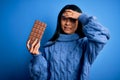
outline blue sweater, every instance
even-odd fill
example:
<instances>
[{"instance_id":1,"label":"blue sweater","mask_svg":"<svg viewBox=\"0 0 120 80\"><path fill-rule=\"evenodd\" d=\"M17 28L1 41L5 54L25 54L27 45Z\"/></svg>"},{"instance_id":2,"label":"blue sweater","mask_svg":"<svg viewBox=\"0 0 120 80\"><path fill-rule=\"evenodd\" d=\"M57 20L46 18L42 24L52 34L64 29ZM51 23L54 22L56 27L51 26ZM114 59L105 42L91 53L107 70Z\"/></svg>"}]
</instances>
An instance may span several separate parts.
<instances>
[{"instance_id":1,"label":"blue sweater","mask_svg":"<svg viewBox=\"0 0 120 80\"><path fill-rule=\"evenodd\" d=\"M109 38L109 34L106 28L104 27L95 20L94 17L90 17L85 14L83 14L79 17L79 21L81 22L84 27L83 26L83 31L86 37L82 38L80 37L76 34L67 35L65 34L60 34L59 38L54 42L49 42L47 43L45 49L44 47L44 52L42 52L38 55L33 55L33 59L31 61L30 65L30 69L31 79L36 80L88 80L89 70L91 65L96 58L98 54L106 43Z\"/></svg>"}]
</instances>

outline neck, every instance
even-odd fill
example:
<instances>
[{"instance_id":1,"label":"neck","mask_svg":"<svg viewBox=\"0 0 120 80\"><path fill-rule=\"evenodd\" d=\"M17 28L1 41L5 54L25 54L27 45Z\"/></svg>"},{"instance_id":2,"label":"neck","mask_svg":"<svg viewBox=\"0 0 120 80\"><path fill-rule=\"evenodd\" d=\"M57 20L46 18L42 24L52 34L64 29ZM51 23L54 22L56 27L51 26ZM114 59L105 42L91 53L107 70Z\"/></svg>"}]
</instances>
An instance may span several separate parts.
<instances>
[{"instance_id":1,"label":"neck","mask_svg":"<svg viewBox=\"0 0 120 80\"><path fill-rule=\"evenodd\" d=\"M57 40L58 41L73 41L79 39L79 35L75 33L71 34L60 34Z\"/></svg>"}]
</instances>

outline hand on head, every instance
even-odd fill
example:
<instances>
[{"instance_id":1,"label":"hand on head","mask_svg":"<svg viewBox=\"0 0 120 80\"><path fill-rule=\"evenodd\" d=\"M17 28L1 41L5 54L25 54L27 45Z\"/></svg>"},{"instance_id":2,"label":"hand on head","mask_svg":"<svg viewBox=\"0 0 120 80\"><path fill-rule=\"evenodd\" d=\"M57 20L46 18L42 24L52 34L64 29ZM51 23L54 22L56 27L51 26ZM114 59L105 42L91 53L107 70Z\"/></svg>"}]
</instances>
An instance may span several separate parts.
<instances>
[{"instance_id":1,"label":"hand on head","mask_svg":"<svg viewBox=\"0 0 120 80\"><path fill-rule=\"evenodd\" d=\"M81 14L81 13L74 11L70 9L66 9L62 16L67 17L65 18L69 18L78 19L78 18Z\"/></svg>"}]
</instances>

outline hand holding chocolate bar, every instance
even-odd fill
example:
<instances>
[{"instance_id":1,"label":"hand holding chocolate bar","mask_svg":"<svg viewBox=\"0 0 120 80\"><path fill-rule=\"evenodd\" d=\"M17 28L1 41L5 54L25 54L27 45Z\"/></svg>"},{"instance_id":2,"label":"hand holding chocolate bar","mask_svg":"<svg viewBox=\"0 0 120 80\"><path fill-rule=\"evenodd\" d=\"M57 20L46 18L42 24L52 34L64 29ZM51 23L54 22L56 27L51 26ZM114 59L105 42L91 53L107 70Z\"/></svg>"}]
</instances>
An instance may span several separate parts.
<instances>
[{"instance_id":1,"label":"hand holding chocolate bar","mask_svg":"<svg viewBox=\"0 0 120 80\"><path fill-rule=\"evenodd\" d=\"M33 54L37 54L40 52L38 51L40 46L40 42L41 40L46 27L46 24L37 20L36 20L33 27L27 42L27 47L29 51Z\"/></svg>"}]
</instances>

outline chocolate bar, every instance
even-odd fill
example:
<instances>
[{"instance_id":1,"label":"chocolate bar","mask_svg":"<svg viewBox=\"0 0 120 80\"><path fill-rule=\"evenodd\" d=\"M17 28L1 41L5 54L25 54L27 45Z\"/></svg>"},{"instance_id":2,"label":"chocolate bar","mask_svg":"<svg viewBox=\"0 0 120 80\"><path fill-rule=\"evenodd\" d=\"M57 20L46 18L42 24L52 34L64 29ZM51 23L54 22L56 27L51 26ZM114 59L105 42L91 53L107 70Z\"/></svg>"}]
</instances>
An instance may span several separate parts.
<instances>
[{"instance_id":1,"label":"chocolate bar","mask_svg":"<svg viewBox=\"0 0 120 80\"><path fill-rule=\"evenodd\" d=\"M41 22L38 20L36 20L33 27L29 37L30 43L31 45L37 38L37 42L39 42L41 40L46 27L46 24L42 22Z\"/></svg>"}]
</instances>

